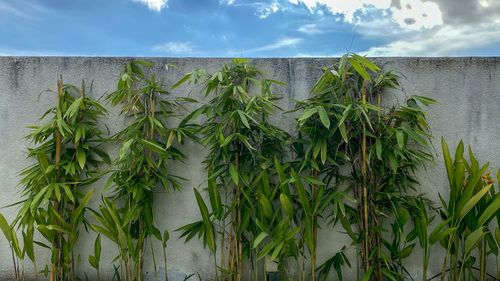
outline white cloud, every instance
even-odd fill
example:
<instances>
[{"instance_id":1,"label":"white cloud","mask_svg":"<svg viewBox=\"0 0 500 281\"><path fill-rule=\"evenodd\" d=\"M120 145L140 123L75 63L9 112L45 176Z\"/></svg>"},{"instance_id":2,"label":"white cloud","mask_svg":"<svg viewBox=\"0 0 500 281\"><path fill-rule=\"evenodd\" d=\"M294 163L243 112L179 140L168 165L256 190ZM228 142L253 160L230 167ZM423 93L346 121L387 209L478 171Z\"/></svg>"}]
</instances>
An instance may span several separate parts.
<instances>
[{"instance_id":1,"label":"white cloud","mask_svg":"<svg viewBox=\"0 0 500 281\"><path fill-rule=\"evenodd\" d=\"M438 5L433 2L424 2L417 0L400 0L400 5L397 7L391 7L392 16L393 20L401 26L406 28L413 29L431 28L435 26L443 25L442 15Z\"/></svg>"},{"instance_id":2,"label":"white cloud","mask_svg":"<svg viewBox=\"0 0 500 281\"><path fill-rule=\"evenodd\" d=\"M391 0L288 0L293 4L297 5L301 2L312 12L322 7L326 7L334 14L342 14L344 17L346 22L353 23L355 13L359 11L364 12L369 6L373 6L377 9L386 9L390 8Z\"/></svg>"},{"instance_id":3,"label":"white cloud","mask_svg":"<svg viewBox=\"0 0 500 281\"><path fill-rule=\"evenodd\" d=\"M305 33L311 35L315 34L319 34L324 33L324 31L318 28L316 24L305 24L297 29L297 31Z\"/></svg>"},{"instance_id":4,"label":"white cloud","mask_svg":"<svg viewBox=\"0 0 500 281\"><path fill-rule=\"evenodd\" d=\"M260 19L264 19L268 17L268 16L277 12L280 10L280 5L276 1L266 6L261 6L256 14Z\"/></svg>"},{"instance_id":5,"label":"white cloud","mask_svg":"<svg viewBox=\"0 0 500 281\"><path fill-rule=\"evenodd\" d=\"M219 4L232 5L234 4L235 0L219 0Z\"/></svg>"},{"instance_id":6,"label":"white cloud","mask_svg":"<svg viewBox=\"0 0 500 281\"><path fill-rule=\"evenodd\" d=\"M138 2L148 6L149 9L155 11L160 12L163 8L168 7L167 2L169 1L167 0L133 0L134 2Z\"/></svg>"},{"instance_id":7,"label":"white cloud","mask_svg":"<svg viewBox=\"0 0 500 281\"><path fill-rule=\"evenodd\" d=\"M475 25L458 27L456 26L443 26L431 31L419 33L413 36L395 41L383 46L371 48L365 53L370 56L449 56L455 54L456 52L495 43L500 42L500 21L495 24L487 25Z\"/></svg>"},{"instance_id":8,"label":"white cloud","mask_svg":"<svg viewBox=\"0 0 500 281\"><path fill-rule=\"evenodd\" d=\"M402 28L415 29L430 28L442 24L442 19L438 4L422 0L399 0L397 7L391 5L392 0L288 0L293 4L303 3L309 9L311 13L319 12L322 7L326 7L333 14L343 15L345 22L357 25L362 22L362 16L371 11L378 10L382 11L382 14L391 14L392 20L399 24ZM391 13L386 12L391 11Z\"/></svg>"},{"instance_id":9,"label":"white cloud","mask_svg":"<svg viewBox=\"0 0 500 281\"><path fill-rule=\"evenodd\" d=\"M282 39L277 41L271 44L270 44L255 48L241 51L229 51L229 55L233 56L234 55L244 56L248 54L265 51L269 51L278 49L286 47L291 47L296 45L302 41L302 39L300 38L284 38Z\"/></svg>"},{"instance_id":10,"label":"white cloud","mask_svg":"<svg viewBox=\"0 0 500 281\"><path fill-rule=\"evenodd\" d=\"M195 50L195 46L190 42L167 42L167 43L156 45L152 48L153 52L158 52L172 54L192 54Z\"/></svg>"},{"instance_id":11,"label":"white cloud","mask_svg":"<svg viewBox=\"0 0 500 281\"><path fill-rule=\"evenodd\" d=\"M246 51L249 52L255 52L272 50L279 49L285 47L293 46L297 44L303 40L299 38L285 38L280 40L279 40L275 43L256 48L248 50Z\"/></svg>"}]
</instances>

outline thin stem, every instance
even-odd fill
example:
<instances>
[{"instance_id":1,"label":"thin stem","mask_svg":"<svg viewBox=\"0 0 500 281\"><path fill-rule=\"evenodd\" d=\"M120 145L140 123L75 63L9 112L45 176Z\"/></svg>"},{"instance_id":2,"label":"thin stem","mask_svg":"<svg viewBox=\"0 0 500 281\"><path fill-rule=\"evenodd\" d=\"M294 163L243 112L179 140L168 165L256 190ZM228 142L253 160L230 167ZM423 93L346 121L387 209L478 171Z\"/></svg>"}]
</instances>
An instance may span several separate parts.
<instances>
[{"instance_id":1,"label":"thin stem","mask_svg":"<svg viewBox=\"0 0 500 281\"><path fill-rule=\"evenodd\" d=\"M165 277L165 281L168 281L167 266L166 250L166 246L165 248L163 248L164 265Z\"/></svg>"},{"instance_id":2,"label":"thin stem","mask_svg":"<svg viewBox=\"0 0 500 281\"><path fill-rule=\"evenodd\" d=\"M152 255L154 270L155 281L158 281L157 270L156 261L155 256L154 249L152 241L152 239L149 239L150 243L151 251L152 251Z\"/></svg>"}]
</instances>

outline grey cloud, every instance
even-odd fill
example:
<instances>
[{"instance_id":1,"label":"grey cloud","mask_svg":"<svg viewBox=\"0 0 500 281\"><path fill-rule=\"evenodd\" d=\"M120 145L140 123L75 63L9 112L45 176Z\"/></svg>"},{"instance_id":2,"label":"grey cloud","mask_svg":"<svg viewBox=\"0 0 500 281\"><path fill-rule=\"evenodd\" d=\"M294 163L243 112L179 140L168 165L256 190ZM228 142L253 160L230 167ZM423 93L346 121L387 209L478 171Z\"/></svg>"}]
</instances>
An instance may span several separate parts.
<instances>
[{"instance_id":1,"label":"grey cloud","mask_svg":"<svg viewBox=\"0 0 500 281\"><path fill-rule=\"evenodd\" d=\"M402 8L400 0L391 0L391 7L397 7L395 8L400 9Z\"/></svg>"},{"instance_id":2,"label":"grey cloud","mask_svg":"<svg viewBox=\"0 0 500 281\"><path fill-rule=\"evenodd\" d=\"M404 21L407 25L411 25L416 23L416 20L413 18L405 18Z\"/></svg>"},{"instance_id":3,"label":"grey cloud","mask_svg":"<svg viewBox=\"0 0 500 281\"><path fill-rule=\"evenodd\" d=\"M500 18L500 1L489 1L490 7L483 7L479 4L479 0L427 0L438 4L442 14L444 24L465 24L486 23L491 22L492 18Z\"/></svg>"}]
</instances>

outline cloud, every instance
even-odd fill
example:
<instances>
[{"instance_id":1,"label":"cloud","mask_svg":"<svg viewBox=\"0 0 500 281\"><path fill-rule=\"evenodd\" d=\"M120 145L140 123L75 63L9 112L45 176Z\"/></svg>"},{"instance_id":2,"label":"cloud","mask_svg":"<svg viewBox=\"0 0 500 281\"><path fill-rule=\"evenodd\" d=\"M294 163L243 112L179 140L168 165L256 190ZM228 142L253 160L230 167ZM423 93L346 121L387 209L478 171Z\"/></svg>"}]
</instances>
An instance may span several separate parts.
<instances>
[{"instance_id":1,"label":"cloud","mask_svg":"<svg viewBox=\"0 0 500 281\"><path fill-rule=\"evenodd\" d=\"M301 3L305 5L311 13L323 11L320 9L325 8L333 14L342 15L345 22L356 25L363 22L363 17L371 12L378 11L382 11L386 14L391 16L392 20L404 28L411 29L431 28L438 25L442 24L441 13L438 5L433 2L422 0L289 0L290 3L297 5Z\"/></svg>"},{"instance_id":2,"label":"cloud","mask_svg":"<svg viewBox=\"0 0 500 281\"><path fill-rule=\"evenodd\" d=\"M324 30L317 28L317 24L305 24L297 29L297 31L311 35L324 33Z\"/></svg>"},{"instance_id":3,"label":"cloud","mask_svg":"<svg viewBox=\"0 0 500 281\"><path fill-rule=\"evenodd\" d=\"M260 7L260 8L256 14L260 19L264 19L268 17L270 15L276 13L280 8L280 4L279 6L278 2L274 2L269 5Z\"/></svg>"},{"instance_id":4,"label":"cloud","mask_svg":"<svg viewBox=\"0 0 500 281\"><path fill-rule=\"evenodd\" d=\"M173 42L168 42L163 44L157 45L155 45L152 49L153 52L172 54L178 55L179 54L193 54L195 51L195 46L190 42L175 42L171 41Z\"/></svg>"},{"instance_id":5,"label":"cloud","mask_svg":"<svg viewBox=\"0 0 500 281\"><path fill-rule=\"evenodd\" d=\"M235 0L219 0L219 4L222 4L229 5L229 6L234 4Z\"/></svg>"},{"instance_id":6,"label":"cloud","mask_svg":"<svg viewBox=\"0 0 500 281\"><path fill-rule=\"evenodd\" d=\"M370 56L450 56L464 50L500 42L500 32L499 23L488 25L475 25L458 27L454 26L446 26L437 28L431 31L418 33L408 38L400 39L383 46L375 47L371 48L365 53Z\"/></svg>"},{"instance_id":7,"label":"cloud","mask_svg":"<svg viewBox=\"0 0 500 281\"><path fill-rule=\"evenodd\" d=\"M231 56L235 55L244 56L248 54L256 53L266 51L270 51L279 49L287 47L291 47L296 45L302 41L302 39L300 38L283 38L271 44L266 45L259 47L251 49L237 51L235 50L231 50L227 53Z\"/></svg>"},{"instance_id":8,"label":"cloud","mask_svg":"<svg viewBox=\"0 0 500 281\"><path fill-rule=\"evenodd\" d=\"M255 52L266 51L279 49L285 47L293 46L297 44L303 40L299 38L285 38L280 40L279 40L272 44L267 45L260 47L248 50L246 52L254 53Z\"/></svg>"},{"instance_id":9,"label":"cloud","mask_svg":"<svg viewBox=\"0 0 500 281\"><path fill-rule=\"evenodd\" d=\"M168 7L167 2L169 1L167 0L134 0L132 1L137 2L148 6L149 9L158 12L160 12L163 8Z\"/></svg>"}]
</instances>

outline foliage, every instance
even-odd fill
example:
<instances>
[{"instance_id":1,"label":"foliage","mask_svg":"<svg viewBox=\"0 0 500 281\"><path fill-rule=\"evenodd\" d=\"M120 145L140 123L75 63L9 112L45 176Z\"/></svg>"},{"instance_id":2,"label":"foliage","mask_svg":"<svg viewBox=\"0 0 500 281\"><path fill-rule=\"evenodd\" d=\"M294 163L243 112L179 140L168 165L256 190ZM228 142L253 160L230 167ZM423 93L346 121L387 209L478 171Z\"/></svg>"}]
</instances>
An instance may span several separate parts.
<instances>
[{"instance_id":1,"label":"foliage","mask_svg":"<svg viewBox=\"0 0 500 281\"><path fill-rule=\"evenodd\" d=\"M444 280L446 272L449 271L449 280L460 280L469 276L477 280L487 280L487 256L493 253L497 256L500 239L498 225L495 230L495 237L489 230L490 223L495 217L498 224L500 220L500 192L495 191L488 167L490 163L480 166L469 147L469 162L464 157L464 147L463 142L459 142L452 159L447 144L442 138L442 150L450 188L450 193L448 203L440 196L442 207L440 214L443 221L431 233L428 239L431 244L438 242L447 250L440 279ZM476 258L470 255L474 249L478 249L479 265L479 276L474 275L472 267L476 262Z\"/></svg>"},{"instance_id":2,"label":"foliage","mask_svg":"<svg viewBox=\"0 0 500 281\"><path fill-rule=\"evenodd\" d=\"M12 225L18 225L22 230L23 234L25 251L34 263L33 242L51 251L50 280L75 280L75 267L74 246L79 236L79 226L84 222L85 207L93 193L93 189L83 194L82 188L96 181L101 175L98 171L99 165L104 162L109 162L109 157L100 147L103 141L103 132L99 127L99 118L106 114L106 109L97 101L85 96L85 84L83 80L80 90L72 85L63 85L62 80L58 80L57 99L56 106L47 110L41 118L52 117L42 125L29 127L33 130L26 138L38 146L29 149L28 158L36 160L34 164L20 173L23 178L20 182L23 200L18 203L21 207ZM33 241L34 228L48 241L50 245L37 241ZM19 245L14 247L19 250Z\"/></svg>"},{"instance_id":3,"label":"foliage","mask_svg":"<svg viewBox=\"0 0 500 281\"><path fill-rule=\"evenodd\" d=\"M283 153L283 145L288 135L268 122L269 118L278 107L274 102L280 96L273 93L273 85L285 85L280 82L264 78L261 71L247 64L247 60L234 58L229 65L223 66L221 70L213 74L208 74L204 69L198 69L188 74L173 86L176 87L186 82L197 84L201 83L208 101L189 115L182 123L187 124L201 115L205 115L205 120L198 127L197 131L200 136L200 143L209 149L209 153L204 162L208 173L207 181L211 208L210 212L200 193L195 188L195 194L203 220L185 226L180 229L187 241L197 234L203 237L203 241L213 253L216 270L221 272L221 277L241 281L243 260L249 257L256 275L258 270L256 250L251 247L252 240L261 232L258 228L265 228L263 214L269 221L274 216L269 208L275 198L268 198L271 194L275 196L276 192L272 193L268 180L274 156L282 157ZM220 251L220 257L218 265L215 254ZM217 246L216 238L220 238L220 242Z\"/></svg>"},{"instance_id":4,"label":"foliage","mask_svg":"<svg viewBox=\"0 0 500 281\"><path fill-rule=\"evenodd\" d=\"M153 236L161 240L161 233L154 225L154 189L161 186L165 191L181 189L181 182L182 178L169 172L167 166L171 160L182 160L187 157L174 145L175 139L180 144L184 136L189 135L189 131L179 128L168 128L172 118L176 117L176 109L183 109L183 103L193 101L187 98L165 98L169 93L163 80L158 80L154 73L148 78L141 67L152 67L151 63L139 61L129 62L118 80L117 90L108 95L107 99L113 106L122 105L122 113L131 120L127 127L116 134L112 139L121 142L121 147L119 155L113 165L110 177L106 186L113 184L113 201L126 203L122 208L116 207L114 202L103 199L104 206L100 207L101 214L94 212L94 216L102 223L101 227L94 224L93 228L109 238L113 237L120 250L120 259L126 275L122 276L121 280L142 280L145 242ZM121 224L116 223L121 220Z\"/></svg>"},{"instance_id":5,"label":"foliage","mask_svg":"<svg viewBox=\"0 0 500 281\"><path fill-rule=\"evenodd\" d=\"M344 193L351 192L357 205L339 205L339 200L333 200L332 222L340 221L355 244L360 245L360 252L365 270L364 279L382 280L382 276L391 279L404 279L404 271L402 267L400 251L411 251L412 247L407 238L401 236L403 224L392 224L394 239L391 243L382 239L381 232L385 232L383 218L397 222L401 217L401 204L409 199L417 181L414 175L415 170L431 159L431 154L427 151L429 131L425 113L419 104L426 105L437 103L431 99L419 96L413 96L406 101L406 106L394 106L388 109L381 107L382 92L389 88L397 88L399 84L397 75L392 72L382 72L379 67L364 57L354 54L346 54L339 61L328 67L322 68L323 74L312 89L312 97L304 101L297 101L297 110L304 110L298 119L299 139L295 146L300 165L300 171L311 170L314 177L325 183L324 191L317 193L334 194L344 182L348 186ZM351 171L350 175L341 172L339 167L349 167ZM360 231L356 234L351 228L351 224L357 225ZM313 185L312 199L315 194ZM337 206L342 206L340 213Z\"/></svg>"}]
</instances>

